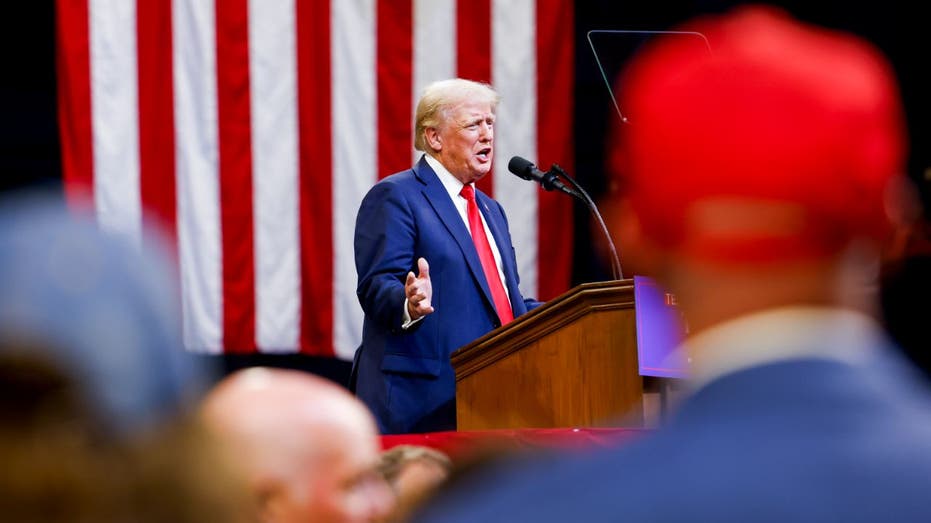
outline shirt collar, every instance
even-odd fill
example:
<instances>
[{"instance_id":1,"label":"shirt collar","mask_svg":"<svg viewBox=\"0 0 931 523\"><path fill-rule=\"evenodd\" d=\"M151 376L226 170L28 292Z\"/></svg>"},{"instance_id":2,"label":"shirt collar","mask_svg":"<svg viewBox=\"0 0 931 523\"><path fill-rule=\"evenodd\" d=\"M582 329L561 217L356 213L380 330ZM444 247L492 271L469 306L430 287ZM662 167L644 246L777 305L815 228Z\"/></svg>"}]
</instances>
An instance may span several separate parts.
<instances>
[{"instance_id":1,"label":"shirt collar","mask_svg":"<svg viewBox=\"0 0 931 523\"><path fill-rule=\"evenodd\" d=\"M886 340L882 330L872 318L852 310L827 307L791 306L750 314L721 324L686 339L679 349L687 351L691 365L691 387L698 388L726 374L757 366L791 359L808 358L832 359L856 364L866 361Z\"/></svg>"},{"instance_id":2,"label":"shirt collar","mask_svg":"<svg viewBox=\"0 0 931 523\"><path fill-rule=\"evenodd\" d=\"M446 190L452 199L458 198L464 184L454 176L436 159L429 154L425 152L424 157L426 161L436 174Z\"/></svg>"}]
</instances>

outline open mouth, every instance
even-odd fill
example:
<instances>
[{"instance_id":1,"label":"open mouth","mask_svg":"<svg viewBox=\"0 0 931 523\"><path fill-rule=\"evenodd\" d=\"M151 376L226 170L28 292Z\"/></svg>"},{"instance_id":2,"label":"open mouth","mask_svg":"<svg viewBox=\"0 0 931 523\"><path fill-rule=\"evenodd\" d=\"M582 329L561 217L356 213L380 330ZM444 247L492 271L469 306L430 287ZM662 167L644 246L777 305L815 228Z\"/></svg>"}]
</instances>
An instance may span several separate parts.
<instances>
[{"instance_id":1,"label":"open mouth","mask_svg":"<svg viewBox=\"0 0 931 523\"><path fill-rule=\"evenodd\" d=\"M484 149L479 150L477 154L475 155L482 161L488 161L490 157L491 153L491 148L482 148Z\"/></svg>"}]
</instances>

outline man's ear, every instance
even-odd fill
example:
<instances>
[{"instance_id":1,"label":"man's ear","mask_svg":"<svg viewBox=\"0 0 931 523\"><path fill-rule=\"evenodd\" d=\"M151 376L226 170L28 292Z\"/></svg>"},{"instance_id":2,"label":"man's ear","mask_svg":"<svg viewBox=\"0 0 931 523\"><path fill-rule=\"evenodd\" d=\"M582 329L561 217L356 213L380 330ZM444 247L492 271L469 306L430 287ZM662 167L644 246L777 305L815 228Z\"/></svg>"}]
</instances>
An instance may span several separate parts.
<instances>
[{"instance_id":1,"label":"man's ear","mask_svg":"<svg viewBox=\"0 0 931 523\"><path fill-rule=\"evenodd\" d=\"M280 481L270 478L265 478L255 481L253 489L259 515L259 521L263 523L273 523L277 521L281 521L284 515L285 511L287 493L287 486Z\"/></svg>"},{"instance_id":2,"label":"man's ear","mask_svg":"<svg viewBox=\"0 0 931 523\"><path fill-rule=\"evenodd\" d=\"M442 149L442 141L439 133L437 128L433 127L426 127L424 130L426 141L429 146L433 151L438 152Z\"/></svg>"}]
</instances>

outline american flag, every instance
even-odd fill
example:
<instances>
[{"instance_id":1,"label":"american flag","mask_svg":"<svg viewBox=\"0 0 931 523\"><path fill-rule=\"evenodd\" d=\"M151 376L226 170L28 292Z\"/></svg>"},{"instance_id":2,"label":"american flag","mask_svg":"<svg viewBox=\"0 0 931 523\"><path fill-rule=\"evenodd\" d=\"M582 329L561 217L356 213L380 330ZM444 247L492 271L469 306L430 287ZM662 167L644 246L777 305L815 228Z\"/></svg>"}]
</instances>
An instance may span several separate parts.
<instances>
[{"instance_id":1,"label":"american flag","mask_svg":"<svg viewBox=\"0 0 931 523\"><path fill-rule=\"evenodd\" d=\"M548 299L568 289L572 246L571 202L506 173L507 161L513 154L570 167L573 159L573 4L568 0L57 0L59 114L65 187L72 206L92 208L100 227L140 243L148 226L162 226L176 246L185 346L202 353L302 353L350 359L361 338L362 312L355 295L356 277L353 255L354 218L363 195L380 178L412 166L416 158L412 144L412 111L422 88L431 81L458 76L492 83L502 96L496 124L496 160L493 173L479 187L500 201L508 213L525 295Z\"/></svg>"}]
</instances>

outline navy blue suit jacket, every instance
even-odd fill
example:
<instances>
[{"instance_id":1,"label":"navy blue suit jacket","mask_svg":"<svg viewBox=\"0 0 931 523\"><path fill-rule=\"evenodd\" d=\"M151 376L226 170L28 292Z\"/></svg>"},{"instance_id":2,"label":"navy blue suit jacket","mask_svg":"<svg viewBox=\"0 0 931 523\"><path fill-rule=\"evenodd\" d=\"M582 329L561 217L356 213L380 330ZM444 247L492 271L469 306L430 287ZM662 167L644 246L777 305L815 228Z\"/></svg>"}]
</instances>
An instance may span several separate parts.
<instances>
[{"instance_id":1,"label":"navy blue suit jacket","mask_svg":"<svg viewBox=\"0 0 931 523\"><path fill-rule=\"evenodd\" d=\"M423 432L455 429L455 377L449 358L453 351L500 326L486 279L470 234L444 186L422 157L415 167L382 179L367 193L360 207L355 227L355 259L358 277L357 295L365 314L362 344L356 355L356 393L372 410L383 433ZM515 255L504 211L499 204L480 191L476 191L476 200L499 249L513 312L515 317L540 304L521 296ZM433 292L432 303L435 311L407 331L401 329L406 274L410 271L418 272L416 260L422 256L429 262Z\"/></svg>"},{"instance_id":2,"label":"navy blue suit jacket","mask_svg":"<svg viewBox=\"0 0 931 523\"><path fill-rule=\"evenodd\" d=\"M908 372L880 367L896 366L879 360L873 368L857 367L836 361L811 358L770 364L726 375L705 386L685 402L670 425L621 448L583 456L502 469L441 500L415 521L472 522L508 522L621 521L644 522L706 521L722 522L931 521L931 407L924 387Z\"/></svg>"}]
</instances>

